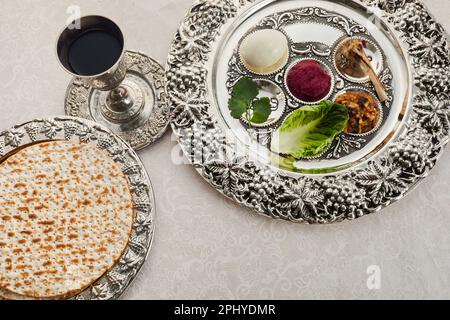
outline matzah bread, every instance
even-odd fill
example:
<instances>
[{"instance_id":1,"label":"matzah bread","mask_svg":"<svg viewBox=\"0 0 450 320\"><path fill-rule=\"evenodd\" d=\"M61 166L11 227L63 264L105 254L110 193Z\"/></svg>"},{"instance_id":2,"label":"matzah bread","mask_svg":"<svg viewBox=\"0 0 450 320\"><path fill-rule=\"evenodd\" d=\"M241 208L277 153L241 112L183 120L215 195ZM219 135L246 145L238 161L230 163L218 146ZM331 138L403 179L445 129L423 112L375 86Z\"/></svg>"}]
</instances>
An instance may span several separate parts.
<instances>
[{"instance_id":1,"label":"matzah bread","mask_svg":"<svg viewBox=\"0 0 450 320\"><path fill-rule=\"evenodd\" d=\"M8 300L36 300L36 298L28 297L20 295L10 292L5 289L0 287L0 298L2 298Z\"/></svg>"},{"instance_id":2,"label":"matzah bread","mask_svg":"<svg viewBox=\"0 0 450 320\"><path fill-rule=\"evenodd\" d=\"M0 286L4 294L35 298L66 298L78 293L98 279L117 262L127 245L131 231L134 215L131 194L126 178L117 164L103 151L90 144L80 144L64 141L57 141L33 145L19 151L0 164Z\"/></svg>"}]
</instances>

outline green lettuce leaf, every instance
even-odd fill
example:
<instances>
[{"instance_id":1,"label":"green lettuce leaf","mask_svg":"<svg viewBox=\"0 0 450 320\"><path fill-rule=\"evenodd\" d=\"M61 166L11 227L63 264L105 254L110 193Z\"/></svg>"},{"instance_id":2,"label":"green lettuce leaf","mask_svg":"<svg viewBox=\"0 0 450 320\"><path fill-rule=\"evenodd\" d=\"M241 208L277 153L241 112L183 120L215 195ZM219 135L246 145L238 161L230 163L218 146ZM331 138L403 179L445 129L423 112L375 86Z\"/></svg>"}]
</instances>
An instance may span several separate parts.
<instances>
[{"instance_id":1,"label":"green lettuce leaf","mask_svg":"<svg viewBox=\"0 0 450 320\"><path fill-rule=\"evenodd\" d=\"M283 155L288 155L297 159L317 156L323 153L338 135L342 133L346 126L349 119L349 114L347 108L341 105L335 104L330 101L324 101L317 105L302 107L291 114L273 136L271 148L273 152Z\"/></svg>"}]
</instances>

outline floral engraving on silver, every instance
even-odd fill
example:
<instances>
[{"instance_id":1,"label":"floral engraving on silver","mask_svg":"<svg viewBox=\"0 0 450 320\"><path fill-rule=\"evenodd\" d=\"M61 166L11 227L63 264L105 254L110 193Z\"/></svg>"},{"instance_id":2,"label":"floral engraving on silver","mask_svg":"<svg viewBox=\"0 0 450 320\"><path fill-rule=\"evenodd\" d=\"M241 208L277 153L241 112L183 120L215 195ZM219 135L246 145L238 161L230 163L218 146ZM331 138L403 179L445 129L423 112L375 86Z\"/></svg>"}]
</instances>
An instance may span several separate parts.
<instances>
[{"instance_id":1,"label":"floral engraving on silver","mask_svg":"<svg viewBox=\"0 0 450 320\"><path fill-rule=\"evenodd\" d=\"M324 224L356 219L378 211L399 200L428 175L441 156L449 140L450 84L449 50L447 37L442 27L428 12L419 0L349 0L332 2L344 2L351 7L356 7L365 12L379 12L383 21L387 21L401 39L408 44L412 62L411 66L416 85L413 102L408 107L410 114L397 136L368 161L341 172L317 176L313 175L291 174L273 168L238 151L236 139L227 137L223 127L211 111L213 104L209 91L208 74L216 44L223 31L244 12L249 12L263 1L227 0L197 0L189 11L174 39L169 56L167 70L169 103L173 118L172 127L185 154L203 177L215 188L226 196L264 216L301 223ZM348 36L363 32L360 26L340 17L334 17L319 10L320 15L341 24ZM338 153L350 146L365 143L357 138L341 143L330 150ZM282 21L292 19L292 15L286 14L267 21L265 27L276 28ZM305 9L301 14L308 14L314 9Z\"/></svg>"},{"instance_id":2,"label":"floral engraving on silver","mask_svg":"<svg viewBox=\"0 0 450 320\"><path fill-rule=\"evenodd\" d=\"M120 167L124 173L129 183L135 210L135 218L129 242L122 256L115 266L107 272L96 282L73 298L81 300L97 300L118 299L124 292L136 276L146 259L151 246L154 233L155 205L153 190L149 177L142 163L135 152L120 138L103 126L84 119L68 117L59 117L50 119L40 119L21 124L0 133L0 160L20 148L35 143L52 140L67 140L91 144L107 152L110 156Z\"/></svg>"}]
</instances>

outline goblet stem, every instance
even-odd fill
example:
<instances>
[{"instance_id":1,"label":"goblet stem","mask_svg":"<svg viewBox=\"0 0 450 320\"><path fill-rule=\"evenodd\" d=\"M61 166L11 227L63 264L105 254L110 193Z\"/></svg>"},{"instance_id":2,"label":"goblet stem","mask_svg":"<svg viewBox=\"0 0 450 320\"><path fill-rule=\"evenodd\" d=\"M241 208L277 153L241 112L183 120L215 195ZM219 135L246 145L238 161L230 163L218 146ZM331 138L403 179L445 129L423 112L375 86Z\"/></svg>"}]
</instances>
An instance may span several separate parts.
<instances>
[{"instance_id":1,"label":"goblet stem","mask_svg":"<svg viewBox=\"0 0 450 320\"><path fill-rule=\"evenodd\" d=\"M106 101L108 108L115 112L122 113L126 112L134 105L134 101L126 87L120 86L115 89L109 92L109 93Z\"/></svg>"},{"instance_id":2,"label":"goblet stem","mask_svg":"<svg viewBox=\"0 0 450 320\"><path fill-rule=\"evenodd\" d=\"M129 123L140 116L144 108L146 102L146 98L144 92L138 83L136 83L129 78L125 78L121 84L111 91L105 91L104 98L99 100L102 115L110 122L118 124L125 124Z\"/></svg>"}]
</instances>

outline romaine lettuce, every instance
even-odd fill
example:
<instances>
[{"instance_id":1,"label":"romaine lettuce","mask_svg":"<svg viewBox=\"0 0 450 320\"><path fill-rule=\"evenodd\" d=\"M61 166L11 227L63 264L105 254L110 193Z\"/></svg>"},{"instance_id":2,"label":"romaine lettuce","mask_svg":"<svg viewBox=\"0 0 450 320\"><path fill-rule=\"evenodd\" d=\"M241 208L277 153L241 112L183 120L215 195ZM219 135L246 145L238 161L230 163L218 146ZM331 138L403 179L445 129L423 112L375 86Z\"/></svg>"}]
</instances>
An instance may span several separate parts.
<instances>
[{"instance_id":1,"label":"romaine lettuce","mask_svg":"<svg viewBox=\"0 0 450 320\"><path fill-rule=\"evenodd\" d=\"M311 106L305 106L297 110L287 117L281 127L277 130L272 138L272 144L271 148L272 152L282 155L287 155L297 159L313 157L320 155L324 152L338 135L342 133L346 126L349 119L349 114L347 108L341 105L328 101L323 101L317 105Z\"/></svg>"}]
</instances>

